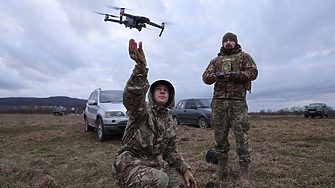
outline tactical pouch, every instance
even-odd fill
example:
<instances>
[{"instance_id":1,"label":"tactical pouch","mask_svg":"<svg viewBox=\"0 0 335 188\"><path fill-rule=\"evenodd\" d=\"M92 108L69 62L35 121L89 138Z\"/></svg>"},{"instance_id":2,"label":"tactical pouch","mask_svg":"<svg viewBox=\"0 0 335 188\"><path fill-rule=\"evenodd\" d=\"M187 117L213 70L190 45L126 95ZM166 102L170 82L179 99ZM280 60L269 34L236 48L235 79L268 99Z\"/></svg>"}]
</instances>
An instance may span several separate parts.
<instances>
[{"instance_id":1,"label":"tactical pouch","mask_svg":"<svg viewBox=\"0 0 335 188\"><path fill-rule=\"evenodd\" d=\"M221 68L220 72L216 73L218 75L216 75L220 80L221 81L228 81L228 79L225 79L224 76L227 71L231 71L231 60L235 60L234 58L226 57L225 58L221 56L220 56L219 60L219 64L218 66L220 70Z\"/></svg>"}]
</instances>

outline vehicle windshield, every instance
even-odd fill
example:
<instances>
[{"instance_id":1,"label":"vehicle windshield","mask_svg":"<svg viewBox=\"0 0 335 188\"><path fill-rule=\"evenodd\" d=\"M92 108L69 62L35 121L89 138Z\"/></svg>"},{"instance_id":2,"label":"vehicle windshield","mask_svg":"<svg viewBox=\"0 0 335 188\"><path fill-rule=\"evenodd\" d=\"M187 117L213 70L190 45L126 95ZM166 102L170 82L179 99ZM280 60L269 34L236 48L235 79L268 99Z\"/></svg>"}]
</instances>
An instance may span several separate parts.
<instances>
[{"instance_id":1,"label":"vehicle windshield","mask_svg":"<svg viewBox=\"0 0 335 188\"><path fill-rule=\"evenodd\" d=\"M308 105L308 108L316 108L321 107L321 104L312 104Z\"/></svg>"},{"instance_id":2,"label":"vehicle windshield","mask_svg":"<svg viewBox=\"0 0 335 188\"><path fill-rule=\"evenodd\" d=\"M198 99L198 104L199 106L197 107L202 108L210 108L211 99Z\"/></svg>"},{"instance_id":3,"label":"vehicle windshield","mask_svg":"<svg viewBox=\"0 0 335 188\"><path fill-rule=\"evenodd\" d=\"M101 91L100 94L100 101L101 103L116 102L122 102L123 100L123 90L104 90L106 91Z\"/></svg>"}]
</instances>

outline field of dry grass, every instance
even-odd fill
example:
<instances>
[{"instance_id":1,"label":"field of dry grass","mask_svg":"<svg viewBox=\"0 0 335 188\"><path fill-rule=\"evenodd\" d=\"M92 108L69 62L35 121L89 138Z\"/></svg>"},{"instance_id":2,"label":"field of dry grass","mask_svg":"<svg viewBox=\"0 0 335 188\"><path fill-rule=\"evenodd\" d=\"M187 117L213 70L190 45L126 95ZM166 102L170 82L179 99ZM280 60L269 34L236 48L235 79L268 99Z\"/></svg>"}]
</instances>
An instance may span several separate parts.
<instances>
[{"instance_id":1,"label":"field of dry grass","mask_svg":"<svg viewBox=\"0 0 335 188\"><path fill-rule=\"evenodd\" d=\"M113 163L115 153L118 149L121 135L114 136L105 142L98 142L96 132L84 133L84 124L82 116L63 116L16 114L0 114L0 187L115 187L111 174L111 167ZM295 116L257 116L253 115L250 117L252 126L250 133L250 139L253 147L251 173L252 182L242 182L236 177L239 169L235 148L235 142L232 133L230 137L231 149L229 164L231 175L227 180L214 182L217 187L335 187L335 119L306 118ZM206 151L214 146L213 130L209 128L204 130L194 126L178 125L178 146L186 161L190 164L197 179L198 187L205 187L211 181L210 176L216 170L216 165L208 164L205 160Z\"/></svg>"}]
</instances>

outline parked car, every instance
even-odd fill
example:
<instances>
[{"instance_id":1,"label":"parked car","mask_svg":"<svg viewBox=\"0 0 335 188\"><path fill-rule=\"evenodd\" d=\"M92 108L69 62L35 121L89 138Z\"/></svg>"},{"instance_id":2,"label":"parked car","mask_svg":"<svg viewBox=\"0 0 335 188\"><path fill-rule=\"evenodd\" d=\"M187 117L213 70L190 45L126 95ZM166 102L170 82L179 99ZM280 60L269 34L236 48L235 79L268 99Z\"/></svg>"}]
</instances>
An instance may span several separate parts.
<instances>
[{"instance_id":1,"label":"parked car","mask_svg":"<svg viewBox=\"0 0 335 188\"><path fill-rule=\"evenodd\" d=\"M210 126L211 112L210 104L212 99L208 98L197 98L199 99L191 98L193 99L188 99L180 100L177 104L174 111L171 114L176 124L195 124L199 126L201 128L206 128Z\"/></svg>"},{"instance_id":2,"label":"parked car","mask_svg":"<svg viewBox=\"0 0 335 188\"><path fill-rule=\"evenodd\" d=\"M123 133L126 127L129 117L127 113L126 109L123 104L123 90L102 90L98 88L91 93L88 99L84 113L85 127L85 132L93 131L95 127L97 130L99 140L102 141L106 140L108 134L112 134Z\"/></svg>"},{"instance_id":3,"label":"parked car","mask_svg":"<svg viewBox=\"0 0 335 188\"><path fill-rule=\"evenodd\" d=\"M304 113L305 118L308 118L310 115L313 119L316 116L320 116L320 118L323 118L324 116L328 118L329 116L330 111L330 107L328 106L324 103L312 103L308 105L305 110Z\"/></svg>"}]
</instances>

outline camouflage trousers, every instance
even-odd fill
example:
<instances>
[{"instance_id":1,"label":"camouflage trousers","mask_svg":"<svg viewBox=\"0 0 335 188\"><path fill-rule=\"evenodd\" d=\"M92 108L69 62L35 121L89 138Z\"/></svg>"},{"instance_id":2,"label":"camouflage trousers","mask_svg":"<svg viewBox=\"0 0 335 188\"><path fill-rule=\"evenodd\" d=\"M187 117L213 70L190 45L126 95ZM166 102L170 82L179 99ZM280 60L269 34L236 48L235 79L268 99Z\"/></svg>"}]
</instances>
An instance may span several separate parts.
<instances>
[{"instance_id":1,"label":"camouflage trousers","mask_svg":"<svg viewBox=\"0 0 335 188\"><path fill-rule=\"evenodd\" d=\"M118 186L124 188L136 187L141 188L177 188L187 187L183 174L173 167L168 165L164 165L164 166L157 162L151 160L133 157L131 153L126 151L116 157L112 170L113 177Z\"/></svg>"},{"instance_id":2,"label":"camouflage trousers","mask_svg":"<svg viewBox=\"0 0 335 188\"><path fill-rule=\"evenodd\" d=\"M249 140L249 136L248 132L250 129L250 123L248 113L248 108L246 102L242 100L225 99L221 99L213 98L211 103L212 115L211 120L211 124L214 130L215 142L215 148L217 151L217 156L223 158L228 159L229 157L228 153L230 149L230 145L228 141L228 136L231 128L233 132L236 140L236 151L240 162L251 162L251 158L250 156L252 148Z\"/></svg>"}]
</instances>

